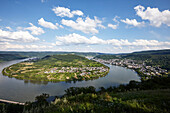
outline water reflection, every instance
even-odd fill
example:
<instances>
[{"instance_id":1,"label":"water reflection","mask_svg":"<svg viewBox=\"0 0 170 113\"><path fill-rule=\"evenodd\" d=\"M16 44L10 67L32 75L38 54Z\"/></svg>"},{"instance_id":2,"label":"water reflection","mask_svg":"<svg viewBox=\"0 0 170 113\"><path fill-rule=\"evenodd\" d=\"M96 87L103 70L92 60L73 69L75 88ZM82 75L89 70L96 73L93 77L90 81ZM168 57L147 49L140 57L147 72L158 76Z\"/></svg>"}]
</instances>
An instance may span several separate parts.
<instances>
[{"instance_id":1,"label":"water reflection","mask_svg":"<svg viewBox=\"0 0 170 113\"><path fill-rule=\"evenodd\" d=\"M48 81L40 81L28 80L24 80L25 85L26 84L30 83L39 85L44 84L42 85L47 85L48 83Z\"/></svg>"}]
</instances>

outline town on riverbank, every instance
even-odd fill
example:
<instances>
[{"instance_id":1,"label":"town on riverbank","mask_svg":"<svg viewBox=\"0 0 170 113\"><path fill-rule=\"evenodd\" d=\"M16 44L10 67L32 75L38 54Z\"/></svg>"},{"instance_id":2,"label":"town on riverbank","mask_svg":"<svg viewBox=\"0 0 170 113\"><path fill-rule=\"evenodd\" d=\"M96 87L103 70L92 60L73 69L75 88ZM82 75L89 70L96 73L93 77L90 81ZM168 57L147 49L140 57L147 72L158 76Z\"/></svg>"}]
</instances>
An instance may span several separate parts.
<instances>
[{"instance_id":1,"label":"town on riverbank","mask_svg":"<svg viewBox=\"0 0 170 113\"><path fill-rule=\"evenodd\" d=\"M169 75L168 74L168 70L160 68L159 66L152 66L146 65L146 62L144 61L140 61L129 59L110 59L108 60L100 59L94 58L96 59L92 59L94 60L101 63L105 63L107 64L119 66L124 67L135 70L141 77L142 80L146 80L152 78L154 76L158 76L160 77Z\"/></svg>"},{"instance_id":2,"label":"town on riverbank","mask_svg":"<svg viewBox=\"0 0 170 113\"><path fill-rule=\"evenodd\" d=\"M90 78L90 75L104 76L101 74L105 74L104 73L109 71L109 69L105 67L84 67L84 65L81 69L81 67L56 67L49 70L51 71L47 71L43 72L46 74L55 73L57 74L58 73L68 74L66 73L72 73L76 76L73 77L76 79L78 79L78 75L79 76L86 78ZM65 78L69 80L70 78L71 77L67 77Z\"/></svg>"}]
</instances>

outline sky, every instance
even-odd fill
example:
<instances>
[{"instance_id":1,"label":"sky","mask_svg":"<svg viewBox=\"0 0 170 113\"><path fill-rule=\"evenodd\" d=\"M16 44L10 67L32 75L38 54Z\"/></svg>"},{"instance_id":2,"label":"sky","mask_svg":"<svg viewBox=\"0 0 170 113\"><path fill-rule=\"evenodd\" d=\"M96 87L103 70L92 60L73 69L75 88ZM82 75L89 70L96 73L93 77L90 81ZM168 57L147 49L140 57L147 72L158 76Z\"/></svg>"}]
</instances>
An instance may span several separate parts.
<instances>
[{"instance_id":1,"label":"sky","mask_svg":"<svg viewBox=\"0 0 170 113\"><path fill-rule=\"evenodd\" d=\"M114 53L127 53L137 51L149 50L170 49L170 0L0 0L0 51L56 51L79 52L91 52Z\"/></svg>"}]
</instances>

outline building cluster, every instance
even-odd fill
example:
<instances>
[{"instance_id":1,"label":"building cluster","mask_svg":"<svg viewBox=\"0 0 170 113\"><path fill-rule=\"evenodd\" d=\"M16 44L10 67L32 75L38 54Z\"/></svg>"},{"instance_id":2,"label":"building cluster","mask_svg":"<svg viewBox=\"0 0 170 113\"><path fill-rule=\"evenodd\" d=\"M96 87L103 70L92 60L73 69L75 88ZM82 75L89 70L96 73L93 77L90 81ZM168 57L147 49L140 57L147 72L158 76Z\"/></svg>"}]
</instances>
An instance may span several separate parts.
<instances>
[{"instance_id":1,"label":"building cluster","mask_svg":"<svg viewBox=\"0 0 170 113\"><path fill-rule=\"evenodd\" d=\"M103 63L119 66L126 67L132 69L137 70L144 75L153 76L160 76L164 74L167 74L167 70L163 69L162 69L158 66L147 66L145 62L146 61L140 61L140 62L135 60L129 59L112 59L108 60L98 59L93 59L96 61L102 63Z\"/></svg>"},{"instance_id":2,"label":"building cluster","mask_svg":"<svg viewBox=\"0 0 170 113\"><path fill-rule=\"evenodd\" d=\"M49 73L81 73L78 75L82 76L94 74L98 74L103 72L107 72L108 70L108 68L102 67L57 67L53 68L49 71L47 71L43 72L48 74Z\"/></svg>"}]
</instances>

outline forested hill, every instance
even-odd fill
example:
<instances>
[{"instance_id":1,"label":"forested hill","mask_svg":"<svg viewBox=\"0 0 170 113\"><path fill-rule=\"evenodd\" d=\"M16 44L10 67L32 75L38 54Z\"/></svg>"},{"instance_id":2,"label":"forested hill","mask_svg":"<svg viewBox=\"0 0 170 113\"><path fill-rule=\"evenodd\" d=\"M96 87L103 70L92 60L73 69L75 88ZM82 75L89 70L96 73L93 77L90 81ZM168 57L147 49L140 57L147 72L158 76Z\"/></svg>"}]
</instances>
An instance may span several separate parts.
<instances>
[{"instance_id":1,"label":"forested hill","mask_svg":"<svg viewBox=\"0 0 170 113\"><path fill-rule=\"evenodd\" d=\"M46 56L47 55L52 55L67 54L73 54L81 56L92 56L93 57L97 55L103 54L104 53L90 52L59 52L55 51L57 52L47 51L37 52L39 51L26 52L22 51L24 52L20 51L0 51L0 54L16 54L29 57L37 57L42 58Z\"/></svg>"},{"instance_id":2,"label":"forested hill","mask_svg":"<svg viewBox=\"0 0 170 113\"><path fill-rule=\"evenodd\" d=\"M163 50L156 50L144 51L134 52L131 54L140 55L148 55L146 54L153 55L165 55L169 54L170 56L170 49L165 49Z\"/></svg>"},{"instance_id":3,"label":"forested hill","mask_svg":"<svg viewBox=\"0 0 170 113\"><path fill-rule=\"evenodd\" d=\"M142 55L148 56L149 55L170 55L170 49L166 49L162 50L156 50L142 51L135 52L131 53L117 54L105 54L97 55L93 58L109 59L121 58L121 57L125 58L126 57L134 57Z\"/></svg>"},{"instance_id":4,"label":"forested hill","mask_svg":"<svg viewBox=\"0 0 170 113\"><path fill-rule=\"evenodd\" d=\"M13 60L22 59L27 58L27 57L17 54L0 54L0 62Z\"/></svg>"},{"instance_id":5,"label":"forested hill","mask_svg":"<svg viewBox=\"0 0 170 113\"><path fill-rule=\"evenodd\" d=\"M166 60L170 59L170 49L166 49L168 50L157 50L147 51L135 52L123 55L121 55L121 58L129 58L137 60L141 60L152 59L162 60L166 59Z\"/></svg>"}]
</instances>

